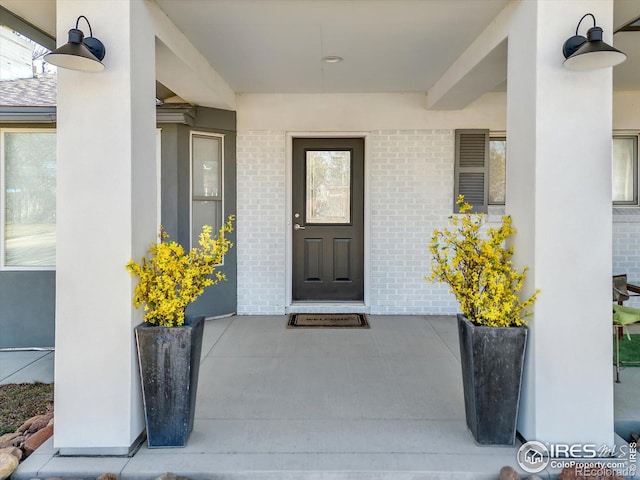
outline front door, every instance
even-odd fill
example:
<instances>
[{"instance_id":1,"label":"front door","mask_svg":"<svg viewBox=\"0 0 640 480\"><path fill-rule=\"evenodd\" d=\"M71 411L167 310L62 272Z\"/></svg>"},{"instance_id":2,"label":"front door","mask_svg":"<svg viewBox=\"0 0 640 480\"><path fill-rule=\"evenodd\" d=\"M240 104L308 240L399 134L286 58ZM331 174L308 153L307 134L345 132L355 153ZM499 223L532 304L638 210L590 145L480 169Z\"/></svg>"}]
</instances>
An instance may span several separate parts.
<instances>
[{"instance_id":1,"label":"front door","mask_svg":"<svg viewBox=\"0 0 640 480\"><path fill-rule=\"evenodd\" d=\"M364 294L364 138L338 138L332 139L298 138L293 140L293 219L293 301L311 300L318 301L363 301Z\"/></svg>"}]
</instances>

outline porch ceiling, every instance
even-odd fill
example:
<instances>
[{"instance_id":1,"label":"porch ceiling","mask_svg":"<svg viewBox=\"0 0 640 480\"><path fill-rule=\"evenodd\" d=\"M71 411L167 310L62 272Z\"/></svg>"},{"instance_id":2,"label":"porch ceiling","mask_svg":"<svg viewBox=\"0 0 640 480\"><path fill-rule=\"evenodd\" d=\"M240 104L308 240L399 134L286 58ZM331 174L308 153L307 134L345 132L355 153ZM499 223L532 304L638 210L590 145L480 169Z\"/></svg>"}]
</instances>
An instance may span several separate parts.
<instances>
[{"instance_id":1,"label":"porch ceiling","mask_svg":"<svg viewBox=\"0 0 640 480\"><path fill-rule=\"evenodd\" d=\"M162 9L201 52L237 93L291 93L426 92L503 9L509 0L312 0L180 0L155 0ZM622 32L615 35L615 45L627 53L628 61L614 69L614 88L618 90L640 90L640 32ZM640 3L636 0L615 0L615 27L619 26L640 15ZM343 62L335 64L322 63L321 57L334 54L344 58ZM502 82L495 90L506 90L506 82ZM502 62L506 64L506 48Z\"/></svg>"},{"instance_id":2,"label":"porch ceiling","mask_svg":"<svg viewBox=\"0 0 640 480\"><path fill-rule=\"evenodd\" d=\"M236 93L299 93L426 92L507 4L507 0L233 0L155 0L161 8ZM628 54L628 61L614 68L614 90L640 90L640 32L620 32L614 36L614 45ZM55 33L55 0L0 0L0 4L49 33ZM614 22L616 28L640 16L640 3L636 0L614 0ZM343 62L335 64L322 63L321 57L335 54L344 58ZM504 90L507 83L502 83L495 90Z\"/></svg>"},{"instance_id":3,"label":"porch ceiling","mask_svg":"<svg viewBox=\"0 0 640 480\"><path fill-rule=\"evenodd\" d=\"M431 0L427 1L403 0L352 1L328 0L302 1L278 0L263 1L247 0L221 0L206 2L195 0L157 0L158 4L221 74L235 91L241 93L269 93L422 92L428 89L491 21L506 4L508 0ZM335 64L323 63L321 57L334 54L344 58L343 62Z\"/></svg>"}]
</instances>

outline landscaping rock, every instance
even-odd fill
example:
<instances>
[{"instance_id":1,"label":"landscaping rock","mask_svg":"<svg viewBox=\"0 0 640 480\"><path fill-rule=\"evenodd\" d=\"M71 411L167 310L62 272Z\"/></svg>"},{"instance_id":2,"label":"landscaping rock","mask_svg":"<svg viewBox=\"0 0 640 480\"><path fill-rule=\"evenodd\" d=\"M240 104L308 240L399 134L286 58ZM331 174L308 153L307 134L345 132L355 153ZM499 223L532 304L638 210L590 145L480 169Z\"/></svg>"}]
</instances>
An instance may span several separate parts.
<instances>
[{"instance_id":1,"label":"landscaping rock","mask_svg":"<svg viewBox=\"0 0 640 480\"><path fill-rule=\"evenodd\" d=\"M29 427L27 431L30 433L34 433L46 427L49 423L53 417L54 413L50 411L50 413L34 417L33 421Z\"/></svg>"},{"instance_id":2,"label":"landscaping rock","mask_svg":"<svg viewBox=\"0 0 640 480\"><path fill-rule=\"evenodd\" d=\"M115 475L111 473L104 473L97 478L97 480L119 480L119 478Z\"/></svg>"},{"instance_id":3,"label":"landscaping rock","mask_svg":"<svg viewBox=\"0 0 640 480\"><path fill-rule=\"evenodd\" d=\"M6 453L10 454L14 456L19 460L23 459L22 458L22 451L20 448L14 447L6 447L0 449L0 454L5 453Z\"/></svg>"},{"instance_id":4,"label":"landscaping rock","mask_svg":"<svg viewBox=\"0 0 640 480\"><path fill-rule=\"evenodd\" d=\"M24 442L24 438L18 431L13 433L8 433L4 435L0 436L0 448L13 447L17 447L23 440Z\"/></svg>"},{"instance_id":5,"label":"landscaping rock","mask_svg":"<svg viewBox=\"0 0 640 480\"><path fill-rule=\"evenodd\" d=\"M16 457L11 454L7 453L0 453L0 480L4 480L10 477L11 475L19 465L19 461Z\"/></svg>"},{"instance_id":6,"label":"landscaping rock","mask_svg":"<svg viewBox=\"0 0 640 480\"><path fill-rule=\"evenodd\" d=\"M616 474L606 476L588 475L586 471L584 475L582 473L578 473L576 465L575 467L565 467L559 475L557 480L624 480L624 478Z\"/></svg>"},{"instance_id":7,"label":"landscaping rock","mask_svg":"<svg viewBox=\"0 0 640 480\"><path fill-rule=\"evenodd\" d=\"M42 415L37 415L25 421L14 433L10 433L0 436L0 453L6 453L14 455L19 461L27 457L47 440L53 434L54 416L53 411ZM113 479L103 479L106 480L115 480Z\"/></svg>"},{"instance_id":8,"label":"landscaping rock","mask_svg":"<svg viewBox=\"0 0 640 480\"><path fill-rule=\"evenodd\" d=\"M155 479L153 480L190 480L188 477L184 477L175 475L175 474L170 472L166 472Z\"/></svg>"},{"instance_id":9,"label":"landscaping rock","mask_svg":"<svg viewBox=\"0 0 640 480\"><path fill-rule=\"evenodd\" d=\"M511 467L509 466L505 466L501 468L500 473L499 479L502 480L521 480L521 479L520 475Z\"/></svg>"},{"instance_id":10,"label":"landscaping rock","mask_svg":"<svg viewBox=\"0 0 640 480\"><path fill-rule=\"evenodd\" d=\"M558 477L558 480L577 480L580 478L577 473L575 468L565 467L561 472Z\"/></svg>"},{"instance_id":11,"label":"landscaping rock","mask_svg":"<svg viewBox=\"0 0 640 480\"><path fill-rule=\"evenodd\" d=\"M27 432L35 420L37 420L40 416L41 415L37 415L26 420L16 431L22 433Z\"/></svg>"},{"instance_id":12,"label":"landscaping rock","mask_svg":"<svg viewBox=\"0 0 640 480\"><path fill-rule=\"evenodd\" d=\"M30 436L26 439L22 448L24 452L26 458L31 454L44 443L47 439L51 437L53 433L53 425L49 425Z\"/></svg>"}]
</instances>

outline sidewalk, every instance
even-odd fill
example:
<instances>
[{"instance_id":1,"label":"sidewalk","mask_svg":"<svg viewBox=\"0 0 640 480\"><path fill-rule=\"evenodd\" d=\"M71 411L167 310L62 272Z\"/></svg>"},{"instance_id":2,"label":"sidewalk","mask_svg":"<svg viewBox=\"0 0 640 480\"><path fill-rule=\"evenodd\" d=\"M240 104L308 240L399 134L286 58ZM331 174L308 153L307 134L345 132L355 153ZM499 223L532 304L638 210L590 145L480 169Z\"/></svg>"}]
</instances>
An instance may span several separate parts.
<instances>
[{"instance_id":1,"label":"sidewalk","mask_svg":"<svg viewBox=\"0 0 640 480\"><path fill-rule=\"evenodd\" d=\"M54 351L12 351L10 352L0 352L0 385L19 383L33 383L37 382L46 383L53 383L54 379Z\"/></svg>"}]
</instances>

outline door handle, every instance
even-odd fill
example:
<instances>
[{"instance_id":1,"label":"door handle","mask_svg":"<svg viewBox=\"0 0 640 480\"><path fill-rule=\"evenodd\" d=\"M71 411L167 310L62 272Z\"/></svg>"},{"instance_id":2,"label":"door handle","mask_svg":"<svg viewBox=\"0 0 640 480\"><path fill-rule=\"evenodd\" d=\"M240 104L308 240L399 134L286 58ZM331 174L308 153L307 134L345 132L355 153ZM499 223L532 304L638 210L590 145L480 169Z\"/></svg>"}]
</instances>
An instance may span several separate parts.
<instances>
[{"instance_id":1,"label":"door handle","mask_svg":"<svg viewBox=\"0 0 640 480\"><path fill-rule=\"evenodd\" d=\"M299 225L301 224L295 223L294 226L294 230L305 230L306 228L306 227Z\"/></svg>"}]
</instances>

